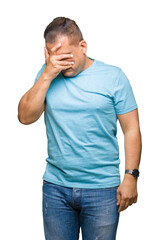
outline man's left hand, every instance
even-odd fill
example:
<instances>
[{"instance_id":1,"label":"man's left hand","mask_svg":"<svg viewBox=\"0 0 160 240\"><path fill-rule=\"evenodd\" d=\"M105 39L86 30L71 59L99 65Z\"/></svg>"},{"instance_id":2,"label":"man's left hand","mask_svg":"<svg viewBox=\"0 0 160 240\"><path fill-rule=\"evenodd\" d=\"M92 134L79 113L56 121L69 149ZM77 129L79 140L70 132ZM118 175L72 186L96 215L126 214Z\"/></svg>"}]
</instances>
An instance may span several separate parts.
<instances>
[{"instance_id":1,"label":"man's left hand","mask_svg":"<svg viewBox=\"0 0 160 240\"><path fill-rule=\"evenodd\" d=\"M126 209L127 207L132 205L132 204L137 202L138 193L137 192L137 179L132 176L133 175L125 174L125 176L122 183L120 185L117 190L117 205L121 205L119 207L118 212L120 212Z\"/></svg>"}]
</instances>

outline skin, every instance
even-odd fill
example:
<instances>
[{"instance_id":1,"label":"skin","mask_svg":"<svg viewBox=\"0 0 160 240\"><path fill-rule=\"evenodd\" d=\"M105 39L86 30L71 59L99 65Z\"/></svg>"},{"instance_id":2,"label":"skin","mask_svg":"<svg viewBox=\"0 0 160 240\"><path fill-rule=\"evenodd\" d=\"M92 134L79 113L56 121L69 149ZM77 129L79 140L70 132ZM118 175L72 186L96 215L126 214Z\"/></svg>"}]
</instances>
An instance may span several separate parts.
<instances>
[{"instance_id":1,"label":"skin","mask_svg":"<svg viewBox=\"0 0 160 240\"><path fill-rule=\"evenodd\" d=\"M50 43L46 42L46 46L44 47L45 61L45 67L43 72L39 78L35 83L22 97L18 105L18 120L23 124L29 124L33 123L39 119L39 118L45 110L46 105L45 100L46 94L51 83L61 71L65 77L73 77L82 71L88 68L93 62L93 60L89 59L86 54L87 48L87 43L83 40L75 44L72 38L71 42L67 36L58 36L56 43ZM62 45L57 45L60 43ZM73 54L73 56L70 55Z\"/></svg>"},{"instance_id":2,"label":"skin","mask_svg":"<svg viewBox=\"0 0 160 240\"><path fill-rule=\"evenodd\" d=\"M85 40L79 41L77 45L73 42L71 42L69 38L65 36L60 36L55 43L50 43L46 42L45 51L45 67L43 72L39 78L36 82L22 97L19 103L18 108L18 118L21 123L26 124L30 124L38 120L43 112L45 111L45 97L49 87L51 83L54 79L60 72L66 77L74 77L82 71L90 67L93 61L87 57L86 53L87 49L87 44ZM125 114L117 115L121 127L124 135L125 155L125 169L138 169L139 167L141 152L142 145L140 128L139 126L138 109L136 109ZM119 205L118 213L119 212L123 211L133 204L137 202L138 193L137 192L137 179L131 175L125 174L122 182L117 190L117 205ZM62 43L59 47L58 43Z\"/></svg>"},{"instance_id":3,"label":"skin","mask_svg":"<svg viewBox=\"0 0 160 240\"><path fill-rule=\"evenodd\" d=\"M125 114L121 114L117 115L117 117L120 123L124 136L125 158L125 169L137 169L139 168L141 153L142 148L141 133L139 124L138 109L129 112ZM134 203L136 203L138 198L137 183L138 179L133 176L129 174L125 174L122 182L118 188L117 191L117 205L120 205L118 211L119 212L123 211Z\"/></svg>"},{"instance_id":4,"label":"skin","mask_svg":"<svg viewBox=\"0 0 160 240\"><path fill-rule=\"evenodd\" d=\"M62 74L66 77L73 77L75 76L82 71L88 68L93 62L93 60L89 59L87 55L86 56L87 48L87 44L85 40L80 41L78 44L72 43L68 37L66 36L60 36L57 41L61 43L61 47L58 49L57 49L55 53L56 55L66 53L73 54L73 56L72 60L74 63L72 66L65 70L62 70ZM46 48L48 52L49 56L50 54L51 56L53 47L55 47L57 43L50 43L46 42Z\"/></svg>"}]
</instances>

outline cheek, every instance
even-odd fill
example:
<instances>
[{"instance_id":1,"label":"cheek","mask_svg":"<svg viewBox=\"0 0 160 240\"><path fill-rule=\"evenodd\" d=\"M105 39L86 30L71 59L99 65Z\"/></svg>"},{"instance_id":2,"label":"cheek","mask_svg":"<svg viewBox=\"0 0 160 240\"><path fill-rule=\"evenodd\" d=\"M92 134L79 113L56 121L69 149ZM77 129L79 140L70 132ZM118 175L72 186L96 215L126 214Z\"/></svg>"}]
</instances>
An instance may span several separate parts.
<instances>
[{"instance_id":1,"label":"cheek","mask_svg":"<svg viewBox=\"0 0 160 240\"><path fill-rule=\"evenodd\" d=\"M73 69L75 70L79 69L79 61L74 60Z\"/></svg>"},{"instance_id":2,"label":"cheek","mask_svg":"<svg viewBox=\"0 0 160 240\"><path fill-rule=\"evenodd\" d=\"M81 58L76 56L77 57L73 57L74 65L74 66L78 66L81 65Z\"/></svg>"}]
</instances>

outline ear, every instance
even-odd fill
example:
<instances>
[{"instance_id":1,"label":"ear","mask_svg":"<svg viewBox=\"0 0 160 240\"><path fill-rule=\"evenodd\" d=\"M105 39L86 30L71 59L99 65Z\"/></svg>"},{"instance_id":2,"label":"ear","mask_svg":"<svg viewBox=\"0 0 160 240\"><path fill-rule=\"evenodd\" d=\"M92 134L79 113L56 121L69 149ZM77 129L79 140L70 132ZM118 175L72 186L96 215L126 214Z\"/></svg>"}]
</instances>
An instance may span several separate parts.
<instances>
[{"instance_id":1,"label":"ear","mask_svg":"<svg viewBox=\"0 0 160 240\"><path fill-rule=\"evenodd\" d=\"M79 46L83 53L84 54L86 54L87 50L87 42L85 40L82 40L79 42Z\"/></svg>"}]
</instances>

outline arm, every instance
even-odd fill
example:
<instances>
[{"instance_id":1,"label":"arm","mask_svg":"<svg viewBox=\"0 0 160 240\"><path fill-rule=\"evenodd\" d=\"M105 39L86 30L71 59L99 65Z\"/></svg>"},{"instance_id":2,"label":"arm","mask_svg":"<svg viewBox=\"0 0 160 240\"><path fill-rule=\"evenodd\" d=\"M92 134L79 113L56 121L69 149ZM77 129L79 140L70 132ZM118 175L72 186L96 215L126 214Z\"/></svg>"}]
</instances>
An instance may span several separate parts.
<instances>
[{"instance_id":1,"label":"arm","mask_svg":"<svg viewBox=\"0 0 160 240\"><path fill-rule=\"evenodd\" d=\"M45 100L46 94L50 85L52 81L61 71L70 67L74 64L70 61L69 60L73 60L71 54L62 54L56 55L55 53L57 50L62 45L56 44L51 50L51 54L48 53L47 48L45 48L45 67L43 72L30 90L27 91L22 97L19 103L18 108L18 119L21 123L26 124L30 124L34 122L39 119L39 118L45 109ZM68 60L64 60L62 59L65 59L68 58Z\"/></svg>"},{"instance_id":2,"label":"arm","mask_svg":"<svg viewBox=\"0 0 160 240\"><path fill-rule=\"evenodd\" d=\"M125 158L125 169L138 169L139 167L141 154L142 146L141 135L139 123L138 113L138 109L134 110L124 114L121 114L117 115L117 117L120 123L124 136ZM138 194L137 191L137 179L133 176L129 174L125 174L122 182L117 190L117 205L121 204L120 205L118 212L119 210L119 212L124 210L133 203L136 203Z\"/></svg>"},{"instance_id":3,"label":"arm","mask_svg":"<svg viewBox=\"0 0 160 240\"><path fill-rule=\"evenodd\" d=\"M38 80L36 82L31 89L26 92L21 99L18 106L18 118L21 123L26 124L30 124L34 122L39 119L39 118L45 109L45 97L48 89L51 82L49 78L46 77L48 76L44 74L46 73L42 73Z\"/></svg>"}]
</instances>

